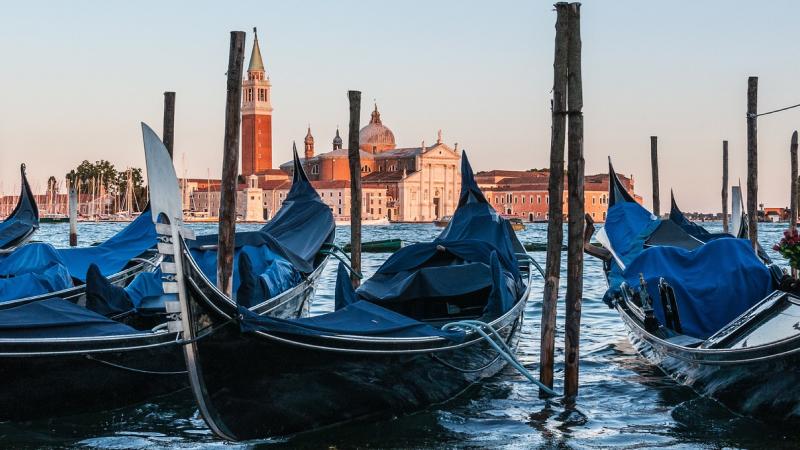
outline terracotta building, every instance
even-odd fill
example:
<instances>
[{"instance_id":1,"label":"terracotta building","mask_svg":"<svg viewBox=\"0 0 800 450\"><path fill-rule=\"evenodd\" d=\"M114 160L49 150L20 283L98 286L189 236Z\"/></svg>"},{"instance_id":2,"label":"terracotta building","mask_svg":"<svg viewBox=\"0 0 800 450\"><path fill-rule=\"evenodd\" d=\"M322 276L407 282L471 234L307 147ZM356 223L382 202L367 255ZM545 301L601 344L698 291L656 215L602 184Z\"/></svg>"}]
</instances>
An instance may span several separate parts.
<instances>
[{"instance_id":1,"label":"terracotta building","mask_svg":"<svg viewBox=\"0 0 800 450\"><path fill-rule=\"evenodd\" d=\"M549 171L545 170L523 171L504 171L498 170L476 173L476 180L490 202L497 211L508 216L518 217L526 221L535 222L544 222L548 220L549 200L548 188L549 178ZM596 222L605 222L608 205L608 185L609 178L607 174L598 174L585 176L585 212L591 216ZM623 184L638 202L642 203L642 198L634 193L634 185L633 178L618 174ZM567 217L567 187L565 178L563 194L563 217Z\"/></svg>"}]
</instances>

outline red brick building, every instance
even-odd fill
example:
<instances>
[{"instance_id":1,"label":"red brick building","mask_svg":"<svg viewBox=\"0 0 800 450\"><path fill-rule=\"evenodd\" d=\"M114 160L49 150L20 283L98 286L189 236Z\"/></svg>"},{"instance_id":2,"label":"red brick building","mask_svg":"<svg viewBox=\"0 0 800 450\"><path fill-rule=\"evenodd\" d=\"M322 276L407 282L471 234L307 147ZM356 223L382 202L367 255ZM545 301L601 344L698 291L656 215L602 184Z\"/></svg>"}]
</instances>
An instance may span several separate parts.
<instances>
[{"instance_id":1,"label":"red brick building","mask_svg":"<svg viewBox=\"0 0 800 450\"><path fill-rule=\"evenodd\" d=\"M274 172L272 168L272 109L270 96L271 82L266 74L256 34L247 73L247 79L242 82L242 107L241 144L242 174L246 177L252 175L266 175Z\"/></svg>"},{"instance_id":2,"label":"red brick building","mask_svg":"<svg viewBox=\"0 0 800 450\"><path fill-rule=\"evenodd\" d=\"M526 221L535 222L544 222L548 220L549 200L548 188L549 178L549 170L518 171L494 170L476 174L476 180L491 204L499 212L506 215L518 217ZM585 211L597 222L604 222L608 205L608 185L609 178L607 174L599 174L585 176ZM618 175L623 184L640 204L643 198L633 193L634 184L633 179L618 173ZM565 178L563 194L563 216L567 217L567 187Z\"/></svg>"}]
</instances>

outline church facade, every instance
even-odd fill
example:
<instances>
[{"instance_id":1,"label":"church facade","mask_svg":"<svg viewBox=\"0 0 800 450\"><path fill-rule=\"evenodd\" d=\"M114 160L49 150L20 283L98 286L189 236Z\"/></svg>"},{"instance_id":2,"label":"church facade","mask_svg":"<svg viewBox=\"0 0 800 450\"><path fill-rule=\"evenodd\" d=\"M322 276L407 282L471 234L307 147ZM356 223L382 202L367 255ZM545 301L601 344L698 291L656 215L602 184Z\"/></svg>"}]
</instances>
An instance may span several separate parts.
<instances>
[{"instance_id":1,"label":"church facade","mask_svg":"<svg viewBox=\"0 0 800 450\"><path fill-rule=\"evenodd\" d=\"M423 141L419 147L397 148L393 131L383 124L380 114L375 104L370 121L359 133L362 185L364 189L383 191L385 200L381 206L369 203L363 205L366 214L372 212L390 221L411 222L427 222L452 214L455 209L460 188L460 156L455 148L443 143L440 130L435 144L427 147ZM309 128L304 140L303 166L312 182L346 181L350 179L349 169L348 150L343 148L343 141L337 128L329 151L317 154L315 150L315 140ZM281 169L291 173L292 169L291 161L281 165Z\"/></svg>"}]
</instances>

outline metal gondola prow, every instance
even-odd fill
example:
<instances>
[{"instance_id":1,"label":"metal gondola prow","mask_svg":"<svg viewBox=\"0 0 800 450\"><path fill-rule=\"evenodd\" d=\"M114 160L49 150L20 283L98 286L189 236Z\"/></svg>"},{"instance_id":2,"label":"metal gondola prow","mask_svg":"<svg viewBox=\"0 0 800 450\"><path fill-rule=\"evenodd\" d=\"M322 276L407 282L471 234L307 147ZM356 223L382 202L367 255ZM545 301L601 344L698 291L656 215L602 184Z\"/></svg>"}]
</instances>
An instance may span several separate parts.
<instances>
[{"instance_id":1,"label":"metal gondola prow","mask_svg":"<svg viewBox=\"0 0 800 450\"><path fill-rule=\"evenodd\" d=\"M152 215L159 237L158 249L165 259L160 269L164 275L162 287L165 294L173 294L177 296L178 301L167 302L167 311L179 315L169 325L170 329L182 333L184 343L183 349L190 385L203 417L211 417L212 409L205 401L205 386L197 359L196 337L191 322L192 314L187 296L181 252L183 251L183 238L194 239L194 234L183 226L183 216L179 185L172 161L166 148L161 140L150 127L142 123L148 182L150 192ZM230 436L227 430L221 429L214 421L206 420L212 431L222 436Z\"/></svg>"}]
</instances>

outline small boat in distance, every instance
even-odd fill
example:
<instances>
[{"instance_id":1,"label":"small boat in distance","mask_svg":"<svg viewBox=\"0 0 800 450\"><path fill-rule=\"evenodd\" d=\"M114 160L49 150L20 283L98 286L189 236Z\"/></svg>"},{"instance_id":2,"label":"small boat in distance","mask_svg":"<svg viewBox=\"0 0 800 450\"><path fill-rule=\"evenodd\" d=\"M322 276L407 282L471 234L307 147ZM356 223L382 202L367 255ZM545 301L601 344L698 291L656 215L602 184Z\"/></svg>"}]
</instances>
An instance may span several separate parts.
<instances>
[{"instance_id":1,"label":"small boat in distance","mask_svg":"<svg viewBox=\"0 0 800 450\"><path fill-rule=\"evenodd\" d=\"M745 218L733 216L732 234L714 234L685 219L674 201L669 219L660 220L632 199L623 187L610 166L609 206L606 226L597 233L603 248L585 246L586 253L602 259L609 288L602 300L617 311L628 332L630 341L639 353L678 382L689 386L698 393L717 399L733 410L750 415L770 417L797 417L800 405L800 371L800 330L796 324L800 313L800 295L792 280L761 251L755 251L748 240L739 238ZM587 217L587 238L594 230L591 219ZM735 198L733 211L741 211L740 199Z\"/></svg>"},{"instance_id":2,"label":"small boat in distance","mask_svg":"<svg viewBox=\"0 0 800 450\"><path fill-rule=\"evenodd\" d=\"M526 228L524 223L522 219L518 217L512 216L502 216L509 221L514 231L522 231Z\"/></svg>"},{"instance_id":3,"label":"small boat in distance","mask_svg":"<svg viewBox=\"0 0 800 450\"><path fill-rule=\"evenodd\" d=\"M433 223L436 227L443 228L447 226L450 222L452 218L452 216L448 215L434 220Z\"/></svg>"},{"instance_id":4,"label":"small boat in distance","mask_svg":"<svg viewBox=\"0 0 800 450\"><path fill-rule=\"evenodd\" d=\"M27 242L39 227L39 211L34 197L32 193L26 175L25 164L21 164L20 168L21 178L21 191L17 204L14 209L4 221L0 223L0 254L13 252L17 248Z\"/></svg>"}]
</instances>

